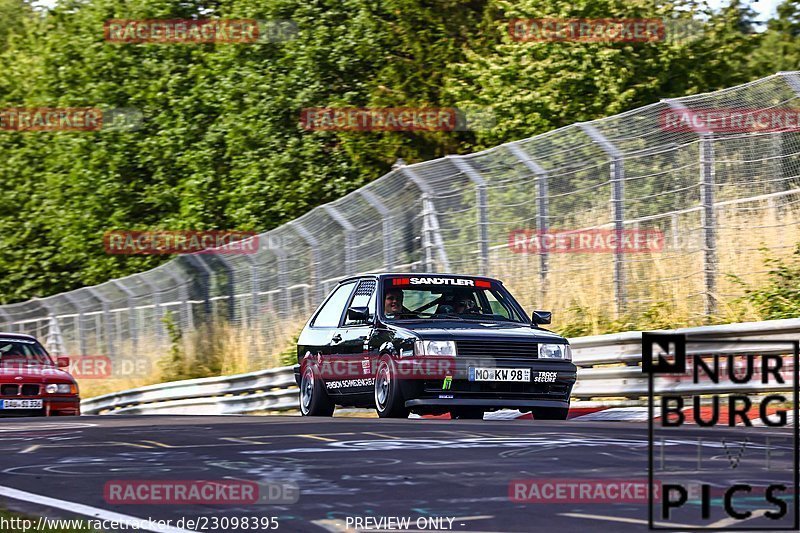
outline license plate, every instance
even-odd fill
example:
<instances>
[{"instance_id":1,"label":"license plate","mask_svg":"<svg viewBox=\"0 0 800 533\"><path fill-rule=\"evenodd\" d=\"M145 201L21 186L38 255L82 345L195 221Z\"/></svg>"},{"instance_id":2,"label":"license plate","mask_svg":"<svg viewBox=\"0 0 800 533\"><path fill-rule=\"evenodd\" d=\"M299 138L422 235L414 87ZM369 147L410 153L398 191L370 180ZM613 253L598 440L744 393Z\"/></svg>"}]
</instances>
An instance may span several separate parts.
<instances>
[{"instance_id":1,"label":"license plate","mask_svg":"<svg viewBox=\"0 0 800 533\"><path fill-rule=\"evenodd\" d=\"M7 399L2 401L0 404L0 409L40 409L44 406L41 399Z\"/></svg>"},{"instance_id":2,"label":"license plate","mask_svg":"<svg viewBox=\"0 0 800 533\"><path fill-rule=\"evenodd\" d=\"M469 381L499 381L526 382L530 381L530 369L524 368L499 368L469 367Z\"/></svg>"}]
</instances>

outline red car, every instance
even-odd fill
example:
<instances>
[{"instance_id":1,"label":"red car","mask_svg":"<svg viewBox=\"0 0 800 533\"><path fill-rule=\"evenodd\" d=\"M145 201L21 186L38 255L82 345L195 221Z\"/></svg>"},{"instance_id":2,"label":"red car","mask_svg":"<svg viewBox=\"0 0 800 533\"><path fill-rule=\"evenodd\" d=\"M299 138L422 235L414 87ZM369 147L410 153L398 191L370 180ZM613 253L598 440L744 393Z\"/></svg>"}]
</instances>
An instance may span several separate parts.
<instances>
[{"instance_id":1,"label":"red car","mask_svg":"<svg viewBox=\"0 0 800 533\"><path fill-rule=\"evenodd\" d=\"M69 366L69 358L59 357L56 364L41 344L33 336L16 333L0 333L0 416L80 416L80 400L77 382L69 373L60 369Z\"/></svg>"}]
</instances>

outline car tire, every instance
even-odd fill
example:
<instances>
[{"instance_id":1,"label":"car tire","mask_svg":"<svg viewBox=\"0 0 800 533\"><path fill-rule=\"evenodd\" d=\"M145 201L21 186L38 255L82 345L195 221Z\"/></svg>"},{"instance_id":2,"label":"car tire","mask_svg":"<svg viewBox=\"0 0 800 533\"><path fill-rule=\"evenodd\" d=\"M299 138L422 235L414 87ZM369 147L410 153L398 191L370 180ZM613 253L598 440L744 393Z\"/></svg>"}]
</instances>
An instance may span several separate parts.
<instances>
[{"instance_id":1,"label":"car tire","mask_svg":"<svg viewBox=\"0 0 800 533\"><path fill-rule=\"evenodd\" d=\"M569 407L541 407L539 408L533 408L532 413L534 420L566 420L569 412Z\"/></svg>"},{"instance_id":2,"label":"car tire","mask_svg":"<svg viewBox=\"0 0 800 533\"><path fill-rule=\"evenodd\" d=\"M300 408L302 416L315 416L332 417L335 408L335 405L326 392L323 382L318 373L311 364L305 366L302 376L300 387Z\"/></svg>"},{"instance_id":3,"label":"car tire","mask_svg":"<svg viewBox=\"0 0 800 533\"><path fill-rule=\"evenodd\" d=\"M396 376L394 365L390 358L384 358L380 360L375 377L374 392L374 396L376 411L380 418L407 418L410 411L405 405L400 388L400 383Z\"/></svg>"},{"instance_id":4,"label":"car tire","mask_svg":"<svg viewBox=\"0 0 800 533\"><path fill-rule=\"evenodd\" d=\"M484 416L484 412L481 408L467 407L461 407L463 408L451 409L450 414L452 419L463 419L478 420L482 420Z\"/></svg>"}]
</instances>

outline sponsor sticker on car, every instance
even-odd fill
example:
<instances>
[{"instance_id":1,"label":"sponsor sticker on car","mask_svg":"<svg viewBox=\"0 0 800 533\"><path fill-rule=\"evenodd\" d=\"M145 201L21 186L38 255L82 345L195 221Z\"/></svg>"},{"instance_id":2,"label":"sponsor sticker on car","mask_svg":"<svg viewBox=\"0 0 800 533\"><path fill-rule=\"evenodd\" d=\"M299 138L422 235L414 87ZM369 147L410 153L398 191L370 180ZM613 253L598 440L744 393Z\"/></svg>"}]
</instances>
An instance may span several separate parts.
<instances>
[{"instance_id":1,"label":"sponsor sticker on car","mask_svg":"<svg viewBox=\"0 0 800 533\"><path fill-rule=\"evenodd\" d=\"M530 381L530 369L524 368L497 368L475 367L469 367L469 381L499 381L526 382Z\"/></svg>"}]
</instances>

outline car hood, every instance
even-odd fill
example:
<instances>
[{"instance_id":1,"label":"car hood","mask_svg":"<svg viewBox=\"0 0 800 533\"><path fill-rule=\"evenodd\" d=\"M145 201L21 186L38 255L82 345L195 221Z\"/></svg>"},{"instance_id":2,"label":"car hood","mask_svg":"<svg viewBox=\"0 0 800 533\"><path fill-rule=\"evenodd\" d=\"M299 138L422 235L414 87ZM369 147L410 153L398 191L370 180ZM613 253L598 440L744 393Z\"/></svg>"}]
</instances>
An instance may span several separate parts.
<instances>
[{"instance_id":1,"label":"car hood","mask_svg":"<svg viewBox=\"0 0 800 533\"><path fill-rule=\"evenodd\" d=\"M0 366L0 381L7 383L13 383L17 381L26 383L67 382L72 383L74 380L70 374L55 367L39 366L22 366L6 367ZM24 380L15 380L16 377L22 377Z\"/></svg>"},{"instance_id":2,"label":"car hood","mask_svg":"<svg viewBox=\"0 0 800 533\"><path fill-rule=\"evenodd\" d=\"M410 333L419 337L424 340L486 340L511 341L566 342L565 338L549 331L541 329L533 328L525 324L515 324L499 322L461 321L436 321L436 323L419 322L403 323L401 327Z\"/></svg>"}]
</instances>

